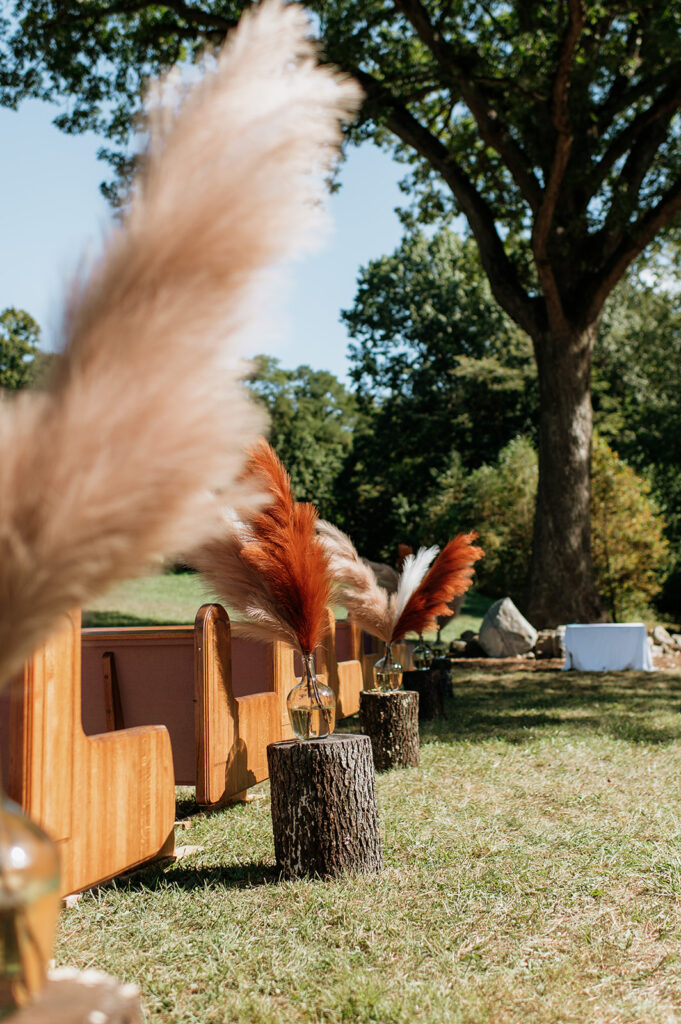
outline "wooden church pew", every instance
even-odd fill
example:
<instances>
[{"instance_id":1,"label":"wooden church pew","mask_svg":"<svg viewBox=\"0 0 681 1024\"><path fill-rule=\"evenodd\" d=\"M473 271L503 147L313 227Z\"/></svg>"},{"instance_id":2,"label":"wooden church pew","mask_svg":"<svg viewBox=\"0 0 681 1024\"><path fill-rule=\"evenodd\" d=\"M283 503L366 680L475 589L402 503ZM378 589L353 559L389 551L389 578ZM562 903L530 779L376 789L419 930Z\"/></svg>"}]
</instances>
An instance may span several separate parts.
<instances>
[{"instance_id":1,"label":"wooden church pew","mask_svg":"<svg viewBox=\"0 0 681 1024\"><path fill-rule=\"evenodd\" d=\"M361 661L361 629L345 620L336 621L330 613L329 626L329 635L326 646L328 652L329 676L330 684L336 693L337 703L337 718L343 718L357 713L359 709L359 694L365 687Z\"/></svg>"},{"instance_id":2,"label":"wooden church pew","mask_svg":"<svg viewBox=\"0 0 681 1024\"><path fill-rule=\"evenodd\" d=\"M196 703L195 726L197 764L196 797L199 803L212 804L243 797L248 789L268 777L266 748L268 744L288 737L288 715L284 719L286 694L293 684L293 653L282 644L262 645L236 635L224 607L214 604L203 606L197 614L195 636L194 689ZM254 679L253 659L261 656L265 672L257 677L260 688L253 692L244 692L244 679Z\"/></svg>"},{"instance_id":3,"label":"wooden church pew","mask_svg":"<svg viewBox=\"0 0 681 1024\"><path fill-rule=\"evenodd\" d=\"M294 684L293 655L280 643L264 645L239 635L239 624L232 624L222 606L215 604L200 607L193 626L85 629L82 635L84 670L88 685L84 691L83 716L86 732L105 727L106 717L106 677L113 667L124 725L160 721L170 733L176 785L196 786L196 799L199 804L215 804L245 797L247 788L265 779L266 745L287 735L288 717L285 713L285 695Z\"/></svg>"},{"instance_id":4,"label":"wooden church pew","mask_svg":"<svg viewBox=\"0 0 681 1024\"><path fill-rule=\"evenodd\" d=\"M285 698L300 676L300 661L283 643L261 644L242 635L243 627L231 621L221 605L204 605L198 612L194 626L83 629L84 674L89 684L84 692L83 715L86 731L102 730L107 722L103 683L105 673L114 666L124 725L161 722L168 728L172 745L176 784L195 786L198 803L214 804L244 797L247 789L266 778L266 744L292 737ZM337 625L329 609L329 633L316 655L316 669L321 678L328 678L338 700L338 718L357 712L360 692L363 687L360 662L357 655L360 631L343 623Z\"/></svg>"},{"instance_id":5,"label":"wooden church pew","mask_svg":"<svg viewBox=\"0 0 681 1024\"><path fill-rule=\"evenodd\" d=\"M173 849L174 784L195 785L198 803L215 804L244 796L246 789L267 778L267 743L292 736L285 699L298 677L293 652L282 644L260 645L242 636L219 604L200 608L194 626L80 631L80 613L71 614L62 629L27 662L23 675L0 700L3 770L9 794L59 842L62 852L64 893L78 891ZM317 673L328 679L337 696L339 718L358 711L360 690L364 687L362 641L360 630L345 622L336 623L329 610L329 632L317 656Z\"/></svg>"},{"instance_id":6,"label":"wooden church pew","mask_svg":"<svg viewBox=\"0 0 681 1024\"><path fill-rule=\"evenodd\" d=\"M87 737L81 722L81 677L80 612L66 616L62 628L27 661L22 675L11 684L9 695L9 717L2 715L2 745L8 752L7 793L56 840L60 849L63 895L81 890L158 856L172 853L175 806L172 758L168 731L158 724Z\"/></svg>"},{"instance_id":7,"label":"wooden church pew","mask_svg":"<svg viewBox=\"0 0 681 1024\"><path fill-rule=\"evenodd\" d=\"M260 645L241 636L220 605L206 605L200 609L194 626L81 631L79 612L69 616L62 629L27 662L23 675L0 700L3 770L9 794L59 842L62 854L64 893L78 891L173 849L174 784L196 785L197 802L211 805L243 797L248 788L267 778L266 745L291 735L285 698L298 676L293 653L284 644ZM379 653L363 654L363 637L355 626L334 620L329 611L329 633L317 656L317 674L328 679L338 698L338 718L356 713L363 684L362 661L367 672ZM118 694L117 709L105 697L106 679ZM81 687L81 642L85 684Z\"/></svg>"}]
</instances>

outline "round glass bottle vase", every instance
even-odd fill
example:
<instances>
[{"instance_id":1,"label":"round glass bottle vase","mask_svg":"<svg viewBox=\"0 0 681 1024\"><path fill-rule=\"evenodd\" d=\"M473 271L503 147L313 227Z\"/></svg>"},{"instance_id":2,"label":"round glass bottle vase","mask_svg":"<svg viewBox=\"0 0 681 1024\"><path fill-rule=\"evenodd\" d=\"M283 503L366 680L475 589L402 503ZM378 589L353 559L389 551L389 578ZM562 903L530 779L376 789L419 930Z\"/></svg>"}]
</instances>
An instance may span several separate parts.
<instances>
[{"instance_id":1,"label":"round glass bottle vase","mask_svg":"<svg viewBox=\"0 0 681 1024\"><path fill-rule=\"evenodd\" d=\"M38 995L44 985L49 961L52 956L57 919L61 904L59 878L59 858L56 844L33 822L25 815L21 808L6 797L0 786L0 1020Z\"/></svg>"},{"instance_id":2,"label":"round glass bottle vase","mask_svg":"<svg viewBox=\"0 0 681 1024\"><path fill-rule=\"evenodd\" d=\"M332 689L315 675L314 656L310 653L302 655L303 669L301 681L287 695L287 707L291 725L295 738L300 741L324 738L333 732L335 724L336 698Z\"/></svg>"},{"instance_id":3,"label":"round glass bottle vase","mask_svg":"<svg viewBox=\"0 0 681 1024\"><path fill-rule=\"evenodd\" d=\"M419 638L418 642L414 648L412 654L414 669L420 671L427 671L431 666L433 655L431 648L424 640L422 634L419 634Z\"/></svg>"},{"instance_id":4,"label":"round glass bottle vase","mask_svg":"<svg viewBox=\"0 0 681 1024\"><path fill-rule=\"evenodd\" d=\"M403 671L402 665L394 658L392 650L392 643L388 642L386 645L384 656L375 663L374 670L375 688L380 691L387 692L397 691L401 686Z\"/></svg>"}]
</instances>

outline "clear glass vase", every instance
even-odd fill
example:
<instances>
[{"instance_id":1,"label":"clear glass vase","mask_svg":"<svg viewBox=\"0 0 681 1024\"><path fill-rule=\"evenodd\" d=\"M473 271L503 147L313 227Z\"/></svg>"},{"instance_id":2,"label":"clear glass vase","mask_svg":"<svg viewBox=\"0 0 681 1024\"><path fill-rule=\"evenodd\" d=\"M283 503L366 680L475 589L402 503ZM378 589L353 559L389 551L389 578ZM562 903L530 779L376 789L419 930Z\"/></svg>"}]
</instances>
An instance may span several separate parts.
<instances>
[{"instance_id":1,"label":"clear glass vase","mask_svg":"<svg viewBox=\"0 0 681 1024\"><path fill-rule=\"evenodd\" d=\"M0 1019L7 1016L36 996L44 986L48 963L52 956L57 919L61 904L59 880L59 859L56 844L33 822L26 816L20 807L8 799L0 788Z\"/></svg>"},{"instance_id":2,"label":"clear glass vase","mask_svg":"<svg viewBox=\"0 0 681 1024\"><path fill-rule=\"evenodd\" d=\"M437 635L436 640L431 644L432 658L441 659L446 656L447 646L441 638L441 632L442 626L438 623Z\"/></svg>"},{"instance_id":3,"label":"clear glass vase","mask_svg":"<svg viewBox=\"0 0 681 1024\"><path fill-rule=\"evenodd\" d=\"M433 655L431 648L425 641L421 633L417 644L414 648L412 654L414 669L420 671L424 671L430 668L432 663Z\"/></svg>"},{"instance_id":4,"label":"clear glass vase","mask_svg":"<svg viewBox=\"0 0 681 1024\"><path fill-rule=\"evenodd\" d=\"M386 645L384 656L375 663L374 668L374 676L376 689L385 692L389 692L397 690L401 687L403 671L402 665L394 658L392 650L392 645L389 641Z\"/></svg>"},{"instance_id":5,"label":"clear glass vase","mask_svg":"<svg viewBox=\"0 0 681 1024\"><path fill-rule=\"evenodd\" d=\"M333 732L335 723L336 698L332 689L316 677L313 654L303 654L303 671L301 680L287 695L287 707L290 721L295 738L300 741L324 738Z\"/></svg>"}]
</instances>

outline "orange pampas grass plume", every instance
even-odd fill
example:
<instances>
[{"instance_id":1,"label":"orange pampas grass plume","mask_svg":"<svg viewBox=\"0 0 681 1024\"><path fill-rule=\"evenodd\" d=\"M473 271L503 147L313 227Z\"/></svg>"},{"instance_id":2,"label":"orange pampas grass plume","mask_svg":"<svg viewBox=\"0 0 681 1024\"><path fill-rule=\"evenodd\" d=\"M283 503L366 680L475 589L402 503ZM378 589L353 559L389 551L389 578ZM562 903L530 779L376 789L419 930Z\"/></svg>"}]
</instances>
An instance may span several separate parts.
<instances>
[{"instance_id":1,"label":"orange pampas grass plume","mask_svg":"<svg viewBox=\"0 0 681 1024\"><path fill-rule=\"evenodd\" d=\"M391 640L399 640L411 631L421 634L427 629L436 628L436 616L452 614L448 604L453 598L464 593L471 585L475 562L483 556L482 548L472 545L478 534L472 532L459 535L449 542L436 558L423 580L408 599L393 629Z\"/></svg>"},{"instance_id":2,"label":"orange pampas grass plume","mask_svg":"<svg viewBox=\"0 0 681 1024\"><path fill-rule=\"evenodd\" d=\"M59 615L120 579L135 575L213 534L219 525L214 490L247 515L254 510L254 479L240 480L244 448L264 430L263 415L242 390L240 354L260 327L260 310L267 306L272 286L263 274L308 243L315 232L326 173L337 154L341 122L359 103L359 87L316 62L303 10L272 0L247 13L216 59L207 60L202 79L191 86L172 76L154 97L148 125L149 148L127 212L92 268L72 285L64 325L64 351L49 390L0 401L0 682L4 682L55 625Z\"/></svg>"},{"instance_id":3,"label":"orange pampas grass plume","mask_svg":"<svg viewBox=\"0 0 681 1024\"><path fill-rule=\"evenodd\" d=\"M246 618L244 633L260 640L280 639L309 655L322 640L327 628L327 609L331 594L330 560L323 543L316 533L318 516L314 505L294 501L288 475L274 451L266 441L262 440L250 450L246 475L268 494L270 499L263 509L246 523L237 522L228 515L223 538L211 542L193 554L191 560L225 602L239 610Z\"/></svg>"}]
</instances>

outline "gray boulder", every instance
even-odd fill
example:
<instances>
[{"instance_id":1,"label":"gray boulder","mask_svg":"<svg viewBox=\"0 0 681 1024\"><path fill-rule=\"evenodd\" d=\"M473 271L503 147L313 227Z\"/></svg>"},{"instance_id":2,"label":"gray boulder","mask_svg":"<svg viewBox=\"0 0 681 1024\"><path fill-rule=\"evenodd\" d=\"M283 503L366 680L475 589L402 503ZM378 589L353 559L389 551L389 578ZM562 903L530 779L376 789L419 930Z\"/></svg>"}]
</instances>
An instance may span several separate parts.
<instances>
[{"instance_id":1,"label":"gray boulder","mask_svg":"<svg viewBox=\"0 0 681 1024\"><path fill-rule=\"evenodd\" d=\"M497 658L514 657L531 651L537 640L537 630L522 616L509 597L493 603L486 613L479 631L478 641L489 657Z\"/></svg>"}]
</instances>

